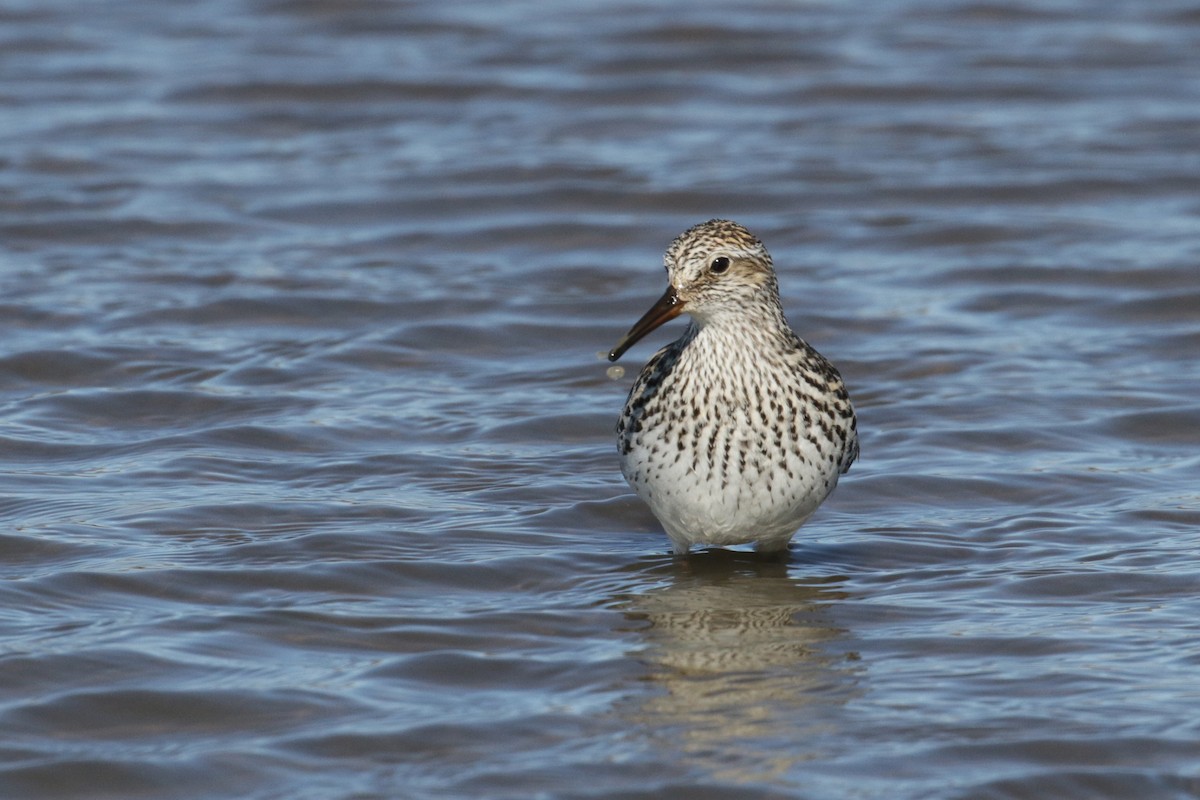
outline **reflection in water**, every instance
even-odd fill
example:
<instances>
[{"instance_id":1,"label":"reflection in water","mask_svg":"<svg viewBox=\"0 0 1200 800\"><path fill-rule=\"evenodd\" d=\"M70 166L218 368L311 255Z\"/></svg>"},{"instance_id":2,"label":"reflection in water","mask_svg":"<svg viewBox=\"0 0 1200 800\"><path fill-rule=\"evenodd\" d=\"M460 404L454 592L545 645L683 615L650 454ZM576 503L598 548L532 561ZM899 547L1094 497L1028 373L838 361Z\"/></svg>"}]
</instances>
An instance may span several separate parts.
<instances>
[{"instance_id":1,"label":"reflection in water","mask_svg":"<svg viewBox=\"0 0 1200 800\"><path fill-rule=\"evenodd\" d=\"M651 677L664 690L647 698L631 714L634 723L671 740L654 743L661 748L679 750L685 758L722 780L738 782L780 780L795 763L819 756L817 740L831 716L855 692L855 671L851 662L827 645L841 633L822 620L827 604L844 596L830 583L807 582L789 574L787 563L767 561L755 554L716 549L664 567L671 574L666 585L629 599L626 617L643 623L647 646L636 655L651 665Z\"/></svg>"}]
</instances>

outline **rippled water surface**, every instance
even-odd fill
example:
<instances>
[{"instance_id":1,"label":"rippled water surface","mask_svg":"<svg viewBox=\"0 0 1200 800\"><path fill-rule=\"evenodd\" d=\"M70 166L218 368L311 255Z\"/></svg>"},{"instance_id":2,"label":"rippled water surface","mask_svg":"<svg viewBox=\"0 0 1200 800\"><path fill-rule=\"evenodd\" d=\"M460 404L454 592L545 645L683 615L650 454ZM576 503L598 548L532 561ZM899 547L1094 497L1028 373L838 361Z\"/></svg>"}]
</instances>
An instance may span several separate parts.
<instances>
[{"instance_id":1,"label":"rippled water surface","mask_svg":"<svg viewBox=\"0 0 1200 800\"><path fill-rule=\"evenodd\" d=\"M897 798L1198 797L1200 781L1200 9L1186 2L599 2L213 0L195 3L17 2L0 9L0 796L18 798ZM632 376L611 380L598 358L664 289L660 252L682 228L716 215L741 220L772 248L792 324L840 367L858 407L864 456L779 562L723 550L673 560L665 535L618 475L612 427ZM681 327L677 322L625 357L632 370Z\"/></svg>"}]
</instances>

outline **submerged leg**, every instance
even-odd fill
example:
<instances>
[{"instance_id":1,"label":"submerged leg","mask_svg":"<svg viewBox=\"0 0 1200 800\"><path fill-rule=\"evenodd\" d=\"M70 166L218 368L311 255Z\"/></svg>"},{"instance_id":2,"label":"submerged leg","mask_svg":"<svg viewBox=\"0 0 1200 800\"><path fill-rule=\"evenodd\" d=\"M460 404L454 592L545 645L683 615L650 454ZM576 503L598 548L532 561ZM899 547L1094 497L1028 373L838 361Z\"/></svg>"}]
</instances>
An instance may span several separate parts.
<instances>
[{"instance_id":1,"label":"submerged leg","mask_svg":"<svg viewBox=\"0 0 1200 800\"><path fill-rule=\"evenodd\" d=\"M773 539L759 540L755 542L755 551L767 558L779 558L786 559L789 552L789 548L791 536L781 539Z\"/></svg>"}]
</instances>

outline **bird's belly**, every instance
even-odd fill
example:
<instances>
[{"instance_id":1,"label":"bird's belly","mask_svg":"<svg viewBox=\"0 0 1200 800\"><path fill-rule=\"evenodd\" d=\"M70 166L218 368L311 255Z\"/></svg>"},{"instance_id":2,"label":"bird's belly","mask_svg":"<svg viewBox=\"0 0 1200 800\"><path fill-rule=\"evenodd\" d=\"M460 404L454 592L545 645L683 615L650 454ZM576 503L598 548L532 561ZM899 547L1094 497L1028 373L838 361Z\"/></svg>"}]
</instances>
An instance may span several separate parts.
<instances>
[{"instance_id":1,"label":"bird's belly","mask_svg":"<svg viewBox=\"0 0 1200 800\"><path fill-rule=\"evenodd\" d=\"M672 538L692 544L722 545L788 538L821 503L837 483L838 466L811 441L773 434L768 436L747 435L734 429L679 434L650 430L621 459L622 472L637 494L646 502Z\"/></svg>"}]
</instances>

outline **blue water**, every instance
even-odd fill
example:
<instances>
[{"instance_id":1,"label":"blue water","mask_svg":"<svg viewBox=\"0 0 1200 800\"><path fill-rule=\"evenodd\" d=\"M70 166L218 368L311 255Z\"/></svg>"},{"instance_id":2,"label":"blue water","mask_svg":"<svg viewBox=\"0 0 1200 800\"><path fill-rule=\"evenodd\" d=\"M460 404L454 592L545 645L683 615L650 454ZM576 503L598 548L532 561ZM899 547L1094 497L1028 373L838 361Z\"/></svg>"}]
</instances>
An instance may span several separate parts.
<instances>
[{"instance_id":1,"label":"blue water","mask_svg":"<svg viewBox=\"0 0 1200 800\"><path fill-rule=\"evenodd\" d=\"M0 8L0 782L0 796L18 798L899 798L1194 797L1200 795L1200 399L1200 14L1188 3L982 2L798 3L424 3L225 0L184 5L58 1ZM791 324L841 369L857 406L864 454L780 563L726 550L673 559L664 533L619 477L612 428L633 375L611 380L599 358L664 289L660 252L686 226L714 216L738 219L773 251ZM676 322L622 360L632 370L683 326Z\"/></svg>"}]
</instances>

